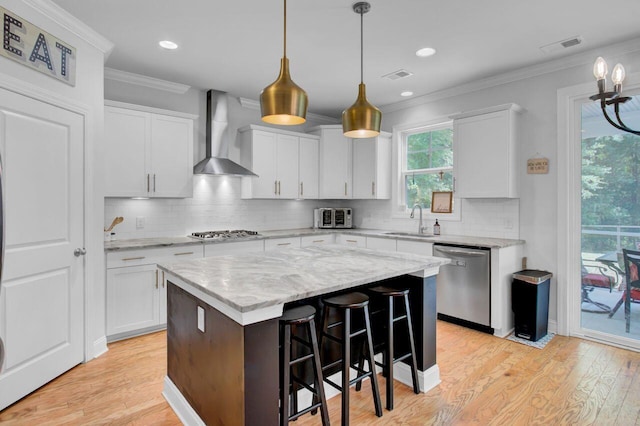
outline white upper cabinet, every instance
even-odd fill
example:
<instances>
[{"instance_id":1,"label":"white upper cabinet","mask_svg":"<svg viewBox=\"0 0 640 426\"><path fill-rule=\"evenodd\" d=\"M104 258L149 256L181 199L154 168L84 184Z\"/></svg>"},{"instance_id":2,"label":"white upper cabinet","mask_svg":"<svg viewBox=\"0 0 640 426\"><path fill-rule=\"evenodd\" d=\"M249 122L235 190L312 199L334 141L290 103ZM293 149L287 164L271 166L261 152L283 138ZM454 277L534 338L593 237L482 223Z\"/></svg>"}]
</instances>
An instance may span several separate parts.
<instances>
[{"instance_id":1,"label":"white upper cabinet","mask_svg":"<svg viewBox=\"0 0 640 426\"><path fill-rule=\"evenodd\" d=\"M317 139L301 133L282 131L266 127L251 125L239 130L242 135L242 163L254 172L259 177L244 177L242 184L242 198L249 198L292 199L303 198L317 198Z\"/></svg>"},{"instance_id":2,"label":"white upper cabinet","mask_svg":"<svg viewBox=\"0 0 640 426\"><path fill-rule=\"evenodd\" d=\"M387 133L383 132L376 138L352 139L353 164L352 167L353 173L352 177L353 185L353 191L352 198L359 199L389 199L391 194L391 135Z\"/></svg>"},{"instance_id":3,"label":"white upper cabinet","mask_svg":"<svg viewBox=\"0 0 640 426\"><path fill-rule=\"evenodd\" d=\"M304 137L299 137L299 199L318 199L319 195L319 142L318 138Z\"/></svg>"},{"instance_id":4,"label":"white upper cabinet","mask_svg":"<svg viewBox=\"0 0 640 426\"><path fill-rule=\"evenodd\" d=\"M517 120L522 108L515 104L508 104L491 108L459 114L451 117L453 121L454 140L454 159L455 190L458 198L519 198L518 185L518 161Z\"/></svg>"},{"instance_id":5,"label":"white upper cabinet","mask_svg":"<svg viewBox=\"0 0 640 426\"><path fill-rule=\"evenodd\" d=\"M192 197L193 152L193 121L196 116L123 103L108 101L105 107L105 195L115 197L172 197L179 198Z\"/></svg>"},{"instance_id":6,"label":"white upper cabinet","mask_svg":"<svg viewBox=\"0 0 640 426\"><path fill-rule=\"evenodd\" d=\"M352 178L352 140L344 136L341 125L323 125L312 128L311 133L320 136L319 155L319 198L324 199L349 199L353 197Z\"/></svg>"}]
</instances>

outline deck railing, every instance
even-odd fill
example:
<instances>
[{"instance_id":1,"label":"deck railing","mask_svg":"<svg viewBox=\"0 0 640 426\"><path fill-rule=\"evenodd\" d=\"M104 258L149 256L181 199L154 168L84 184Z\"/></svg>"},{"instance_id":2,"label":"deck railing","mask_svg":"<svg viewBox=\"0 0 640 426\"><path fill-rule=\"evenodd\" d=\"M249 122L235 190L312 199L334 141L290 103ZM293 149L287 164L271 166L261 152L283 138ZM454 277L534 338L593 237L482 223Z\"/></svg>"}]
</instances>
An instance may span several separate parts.
<instances>
[{"instance_id":1,"label":"deck railing","mask_svg":"<svg viewBox=\"0 0 640 426\"><path fill-rule=\"evenodd\" d=\"M589 243L583 243L583 247L583 251L619 251L623 248L640 250L640 226L614 225L583 225L582 230L583 240L588 238L594 242L595 248L585 247ZM615 247L611 244L615 238ZM596 241L602 239L608 241Z\"/></svg>"}]
</instances>

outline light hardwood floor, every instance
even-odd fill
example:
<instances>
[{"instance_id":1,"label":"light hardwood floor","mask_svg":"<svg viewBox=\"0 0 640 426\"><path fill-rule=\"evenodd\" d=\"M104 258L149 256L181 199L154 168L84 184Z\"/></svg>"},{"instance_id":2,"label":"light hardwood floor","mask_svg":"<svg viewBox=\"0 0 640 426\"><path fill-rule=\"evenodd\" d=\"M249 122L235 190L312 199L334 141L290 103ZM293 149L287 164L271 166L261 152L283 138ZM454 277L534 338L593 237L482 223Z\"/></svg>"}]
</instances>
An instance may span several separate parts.
<instances>
[{"instance_id":1,"label":"light hardwood floor","mask_svg":"<svg viewBox=\"0 0 640 426\"><path fill-rule=\"evenodd\" d=\"M438 322L438 360L442 383L427 394L417 395L401 383L395 386L395 409L390 412L385 410L382 419L375 416L368 383L359 394L352 390L350 416L352 425L459 425L463 424L496 425L629 425L640 424L640 354L579 339L555 336L545 349L540 350L443 322ZM166 333L161 332L110 344L108 353L86 364L78 366L0 413L0 423L10 425L95 425L102 424L125 425L174 425L181 424L161 395L163 378L166 373ZM337 396L328 402L332 424L340 424L340 400ZM320 425L320 416L305 415L294 425ZM385 380L380 377L381 390Z\"/></svg>"}]
</instances>

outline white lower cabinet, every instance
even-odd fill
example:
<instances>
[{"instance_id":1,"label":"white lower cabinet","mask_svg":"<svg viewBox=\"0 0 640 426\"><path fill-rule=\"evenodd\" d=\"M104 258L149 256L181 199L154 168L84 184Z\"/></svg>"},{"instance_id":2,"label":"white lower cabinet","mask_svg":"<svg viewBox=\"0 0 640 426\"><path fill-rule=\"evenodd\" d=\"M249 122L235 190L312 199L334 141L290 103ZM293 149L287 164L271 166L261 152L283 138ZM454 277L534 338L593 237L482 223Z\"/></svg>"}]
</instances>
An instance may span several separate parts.
<instances>
[{"instance_id":1,"label":"white lower cabinet","mask_svg":"<svg viewBox=\"0 0 640 426\"><path fill-rule=\"evenodd\" d=\"M433 243L429 242L425 242L404 240L397 240L397 251L400 252L411 253L415 254L432 256Z\"/></svg>"},{"instance_id":2,"label":"white lower cabinet","mask_svg":"<svg viewBox=\"0 0 640 426\"><path fill-rule=\"evenodd\" d=\"M157 263L183 261L202 257L204 252L201 244L187 246L154 248L146 249L108 252L106 258L106 335L109 342L161 329L166 326L166 290L167 292L165 274L157 268Z\"/></svg>"},{"instance_id":3,"label":"white lower cabinet","mask_svg":"<svg viewBox=\"0 0 640 426\"><path fill-rule=\"evenodd\" d=\"M166 306L166 288L160 285L156 264L108 269L107 272L107 337L112 338L122 334L153 327L160 325L160 298L165 299L162 305Z\"/></svg>"}]
</instances>

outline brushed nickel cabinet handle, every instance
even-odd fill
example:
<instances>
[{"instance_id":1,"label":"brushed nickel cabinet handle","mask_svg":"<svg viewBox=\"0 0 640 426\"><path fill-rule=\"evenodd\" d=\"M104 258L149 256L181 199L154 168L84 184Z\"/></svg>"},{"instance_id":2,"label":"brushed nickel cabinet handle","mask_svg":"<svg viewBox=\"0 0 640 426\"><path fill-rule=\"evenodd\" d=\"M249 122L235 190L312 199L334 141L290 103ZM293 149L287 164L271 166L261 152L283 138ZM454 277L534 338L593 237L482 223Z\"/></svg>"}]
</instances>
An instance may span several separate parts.
<instances>
[{"instance_id":1,"label":"brushed nickel cabinet handle","mask_svg":"<svg viewBox=\"0 0 640 426\"><path fill-rule=\"evenodd\" d=\"M150 174L147 174L147 192L150 192Z\"/></svg>"},{"instance_id":2,"label":"brushed nickel cabinet handle","mask_svg":"<svg viewBox=\"0 0 640 426\"><path fill-rule=\"evenodd\" d=\"M344 195L347 196L347 182L345 182L344 187Z\"/></svg>"},{"instance_id":3,"label":"brushed nickel cabinet handle","mask_svg":"<svg viewBox=\"0 0 640 426\"><path fill-rule=\"evenodd\" d=\"M159 288L158 281L158 271L156 268L155 273L155 288L157 289Z\"/></svg>"},{"instance_id":4,"label":"brushed nickel cabinet handle","mask_svg":"<svg viewBox=\"0 0 640 426\"><path fill-rule=\"evenodd\" d=\"M326 240L313 240L313 243L321 243L325 241Z\"/></svg>"},{"instance_id":5,"label":"brushed nickel cabinet handle","mask_svg":"<svg viewBox=\"0 0 640 426\"><path fill-rule=\"evenodd\" d=\"M278 193L278 184L277 180L275 181L274 182L274 194L277 195Z\"/></svg>"},{"instance_id":6,"label":"brushed nickel cabinet handle","mask_svg":"<svg viewBox=\"0 0 640 426\"><path fill-rule=\"evenodd\" d=\"M194 254L193 250L192 252L186 252L174 253L174 256L191 255Z\"/></svg>"},{"instance_id":7,"label":"brushed nickel cabinet handle","mask_svg":"<svg viewBox=\"0 0 640 426\"><path fill-rule=\"evenodd\" d=\"M347 239L346 242L358 243L357 242L357 240L351 240Z\"/></svg>"},{"instance_id":8,"label":"brushed nickel cabinet handle","mask_svg":"<svg viewBox=\"0 0 640 426\"><path fill-rule=\"evenodd\" d=\"M138 260L145 259L145 256L141 256L139 257L133 257L127 258L123 258L122 261L127 261Z\"/></svg>"},{"instance_id":9,"label":"brushed nickel cabinet handle","mask_svg":"<svg viewBox=\"0 0 640 426\"><path fill-rule=\"evenodd\" d=\"M300 195L302 196L304 195L303 182L301 182L300 185Z\"/></svg>"},{"instance_id":10,"label":"brushed nickel cabinet handle","mask_svg":"<svg viewBox=\"0 0 640 426\"><path fill-rule=\"evenodd\" d=\"M292 244L290 243L277 243L278 246L286 246Z\"/></svg>"},{"instance_id":11,"label":"brushed nickel cabinet handle","mask_svg":"<svg viewBox=\"0 0 640 426\"><path fill-rule=\"evenodd\" d=\"M375 182L372 182L372 196L375 196Z\"/></svg>"},{"instance_id":12,"label":"brushed nickel cabinet handle","mask_svg":"<svg viewBox=\"0 0 640 426\"><path fill-rule=\"evenodd\" d=\"M156 192L156 174L153 174L153 192Z\"/></svg>"},{"instance_id":13,"label":"brushed nickel cabinet handle","mask_svg":"<svg viewBox=\"0 0 640 426\"><path fill-rule=\"evenodd\" d=\"M165 285L165 271L162 271L162 286L164 289Z\"/></svg>"},{"instance_id":14,"label":"brushed nickel cabinet handle","mask_svg":"<svg viewBox=\"0 0 640 426\"><path fill-rule=\"evenodd\" d=\"M281 195L281 181L278 181L278 195Z\"/></svg>"}]
</instances>

